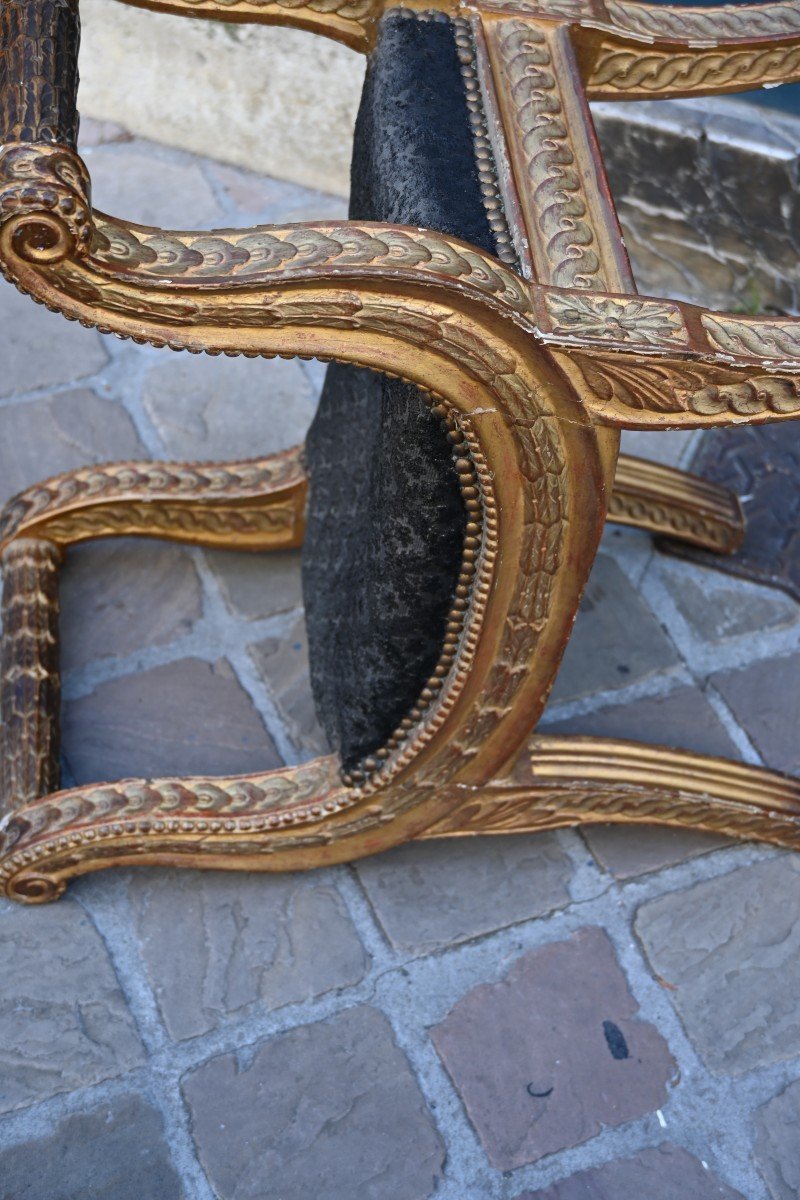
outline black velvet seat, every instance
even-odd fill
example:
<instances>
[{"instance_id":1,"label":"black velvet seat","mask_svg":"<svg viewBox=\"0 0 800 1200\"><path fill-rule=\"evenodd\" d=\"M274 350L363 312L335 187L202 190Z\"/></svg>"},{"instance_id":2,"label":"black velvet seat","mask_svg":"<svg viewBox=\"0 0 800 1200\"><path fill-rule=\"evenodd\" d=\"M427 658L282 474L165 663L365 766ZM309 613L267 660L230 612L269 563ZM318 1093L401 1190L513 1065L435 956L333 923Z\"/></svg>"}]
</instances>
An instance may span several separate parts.
<instances>
[{"instance_id":1,"label":"black velvet seat","mask_svg":"<svg viewBox=\"0 0 800 1200\"><path fill-rule=\"evenodd\" d=\"M438 659L461 561L465 514L445 429L414 386L350 365L331 364L306 447L310 484L308 527L303 553L304 587L315 703L327 735L350 770L381 746L414 704ZM423 226L463 238L491 254L498 252L483 203L453 23L443 15L394 10L382 19L377 44L371 54L356 128L351 180L350 218Z\"/></svg>"}]
</instances>

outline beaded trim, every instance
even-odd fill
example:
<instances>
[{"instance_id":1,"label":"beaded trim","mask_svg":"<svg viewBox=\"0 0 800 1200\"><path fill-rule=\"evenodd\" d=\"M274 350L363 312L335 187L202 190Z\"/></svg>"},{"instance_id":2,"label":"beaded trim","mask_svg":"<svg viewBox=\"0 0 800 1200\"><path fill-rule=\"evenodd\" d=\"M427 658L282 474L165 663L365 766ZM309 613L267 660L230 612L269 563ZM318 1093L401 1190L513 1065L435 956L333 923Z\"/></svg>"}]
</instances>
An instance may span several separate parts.
<instances>
[{"instance_id":1,"label":"beaded trim","mask_svg":"<svg viewBox=\"0 0 800 1200\"><path fill-rule=\"evenodd\" d=\"M461 17L453 18L456 44L475 147L476 162L483 203L497 245L497 258L519 271L519 261L514 247L512 234L505 214L494 156L490 140L487 119L483 104L476 62L476 52L474 35L469 21Z\"/></svg>"},{"instance_id":2,"label":"beaded trim","mask_svg":"<svg viewBox=\"0 0 800 1200\"><path fill-rule=\"evenodd\" d=\"M467 679L478 640L490 588L497 548L497 516L491 477L477 438L466 416L453 410L442 397L419 388L434 413L441 420L452 448L452 455L467 516L461 567L445 629L442 653L414 706L401 721L384 745L342 776L343 784L357 788L360 794L369 794L383 786L400 770L409 764L424 745L428 743L450 712Z\"/></svg>"}]
</instances>

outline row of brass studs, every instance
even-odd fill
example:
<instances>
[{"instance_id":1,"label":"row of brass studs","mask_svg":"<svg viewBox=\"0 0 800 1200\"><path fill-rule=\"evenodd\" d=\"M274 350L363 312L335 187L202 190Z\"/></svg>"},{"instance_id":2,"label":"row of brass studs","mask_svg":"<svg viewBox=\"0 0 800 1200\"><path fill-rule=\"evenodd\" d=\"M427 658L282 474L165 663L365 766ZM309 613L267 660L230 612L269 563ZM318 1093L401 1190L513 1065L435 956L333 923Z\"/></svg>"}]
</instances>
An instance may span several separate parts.
<instances>
[{"instance_id":1,"label":"row of brass studs","mask_svg":"<svg viewBox=\"0 0 800 1200\"><path fill-rule=\"evenodd\" d=\"M469 21L463 18L455 18L453 22L455 30L455 39L462 77L464 84L470 124L472 129L482 201L496 242L498 259L515 268L519 265L503 204L487 121L481 95L476 59L474 36Z\"/></svg>"},{"instance_id":2,"label":"row of brass studs","mask_svg":"<svg viewBox=\"0 0 800 1200\"><path fill-rule=\"evenodd\" d=\"M446 405L440 402L434 404L431 411L441 422L452 449L452 456L467 517L461 566L446 626L441 657L420 694L415 705L401 721L386 743L354 768L342 775L344 785L363 787L407 741L441 691L457 657L468 609L481 546L483 508L479 481L466 436Z\"/></svg>"}]
</instances>

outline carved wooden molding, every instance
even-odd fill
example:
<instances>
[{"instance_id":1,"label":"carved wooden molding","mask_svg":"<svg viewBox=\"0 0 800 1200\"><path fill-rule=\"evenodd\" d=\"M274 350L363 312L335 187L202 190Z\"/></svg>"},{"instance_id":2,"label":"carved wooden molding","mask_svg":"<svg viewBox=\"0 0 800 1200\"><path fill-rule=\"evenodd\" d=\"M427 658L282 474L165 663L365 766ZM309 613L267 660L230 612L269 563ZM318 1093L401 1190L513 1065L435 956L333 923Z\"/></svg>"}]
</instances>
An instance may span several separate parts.
<instances>
[{"instance_id":1,"label":"carved wooden molding","mask_svg":"<svg viewBox=\"0 0 800 1200\"><path fill-rule=\"evenodd\" d=\"M587 83L592 98L608 100L662 98L670 96L709 95L740 91L749 86L758 87L796 81L800 76L800 32L797 41L788 45L753 46L741 49L689 49L682 53L661 49L644 49L639 45L623 45L613 39L605 40L591 49L592 62Z\"/></svg>"},{"instance_id":2,"label":"carved wooden molding","mask_svg":"<svg viewBox=\"0 0 800 1200\"><path fill-rule=\"evenodd\" d=\"M629 428L696 428L738 423L745 419L757 423L797 417L800 413L800 376L761 373L685 359L661 358L640 362L615 354L574 352L569 356L558 356L564 369L582 390L586 401L599 417L612 424Z\"/></svg>"},{"instance_id":3,"label":"carved wooden molding","mask_svg":"<svg viewBox=\"0 0 800 1200\"><path fill-rule=\"evenodd\" d=\"M625 455L620 455L608 511L608 520L647 530L698 546L718 554L730 554L739 548L744 537L745 525L741 504L738 499L725 489L683 471Z\"/></svg>"},{"instance_id":4,"label":"carved wooden molding","mask_svg":"<svg viewBox=\"0 0 800 1200\"><path fill-rule=\"evenodd\" d=\"M463 807L425 830L423 838L522 833L596 823L657 824L768 842L800 850L800 782L775 772L718 758L617 740L539 735L521 752L506 776L464 798Z\"/></svg>"},{"instance_id":5,"label":"carved wooden molding","mask_svg":"<svg viewBox=\"0 0 800 1200\"><path fill-rule=\"evenodd\" d=\"M550 24L517 17L484 17L483 26L500 110L505 119L506 143L517 183L517 190L533 259L534 277L540 282L566 288L614 290L633 286L609 191L601 171L594 171L592 165L601 161L590 119L575 80L576 69L566 31Z\"/></svg>"},{"instance_id":6,"label":"carved wooden molding","mask_svg":"<svg viewBox=\"0 0 800 1200\"><path fill-rule=\"evenodd\" d=\"M207 546L229 544L233 535L239 549L263 550L289 548L302 544L307 481L301 458L301 446L267 458L241 462L190 464L151 462L125 462L86 468L62 475L27 490L12 499L0 513L0 552L20 538L44 538L62 548L109 535L162 537Z\"/></svg>"}]
</instances>

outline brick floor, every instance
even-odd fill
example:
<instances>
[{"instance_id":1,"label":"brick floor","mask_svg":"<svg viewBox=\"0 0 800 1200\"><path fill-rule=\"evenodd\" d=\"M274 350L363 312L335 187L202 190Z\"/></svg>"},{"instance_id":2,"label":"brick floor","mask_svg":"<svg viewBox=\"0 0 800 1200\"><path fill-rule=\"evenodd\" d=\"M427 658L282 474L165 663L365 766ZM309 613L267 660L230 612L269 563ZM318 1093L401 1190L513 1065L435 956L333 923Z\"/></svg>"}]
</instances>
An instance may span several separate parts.
<instances>
[{"instance_id":1,"label":"brick floor","mask_svg":"<svg viewBox=\"0 0 800 1200\"><path fill-rule=\"evenodd\" d=\"M21 1200L227 1199L466 1200L627 1200L787 1200L800 1192L799 882L797 856L665 830L597 829L414 846L348 867L289 877L126 869L77 880L60 904L33 910L0 904L0 1196ZM85 547L71 555L63 576L65 778L70 781L144 773L251 770L309 757L322 747L308 689L298 552L254 557L130 540ZM544 728L673 744L796 770L800 607L783 595L655 553L646 534L612 527L606 536ZM0 393L0 496L55 472L108 458L249 455L302 441L322 378L320 363L181 357L108 339L51 315L2 284L0 320L5 345ZM162 224L236 224L342 216L344 201L128 138L118 126L84 126L98 206ZM695 436L669 433L626 436L628 450L675 464L686 460Z\"/></svg>"}]
</instances>

